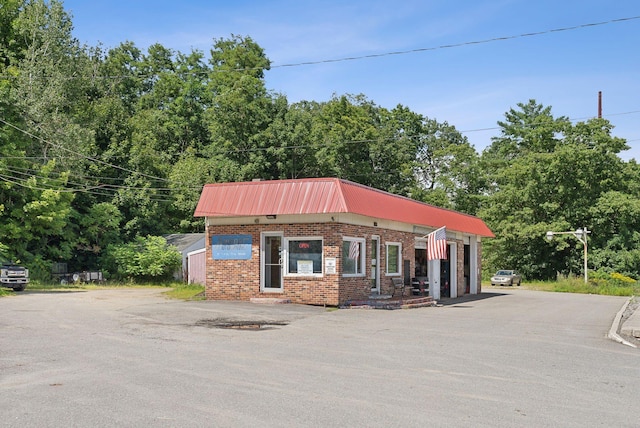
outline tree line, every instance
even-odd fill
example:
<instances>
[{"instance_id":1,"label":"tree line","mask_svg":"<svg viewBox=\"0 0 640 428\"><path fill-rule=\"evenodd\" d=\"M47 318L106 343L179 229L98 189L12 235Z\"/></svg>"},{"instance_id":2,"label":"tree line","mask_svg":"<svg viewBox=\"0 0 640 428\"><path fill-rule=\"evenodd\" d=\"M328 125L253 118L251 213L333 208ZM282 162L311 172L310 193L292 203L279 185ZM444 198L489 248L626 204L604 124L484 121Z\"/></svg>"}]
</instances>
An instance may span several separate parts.
<instances>
[{"instance_id":1,"label":"tree line","mask_svg":"<svg viewBox=\"0 0 640 428\"><path fill-rule=\"evenodd\" d=\"M627 148L625 140L611 136L612 125L602 118L573 123L567 117L554 117L549 107L530 100L510 109L499 123L498 134L481 154L454 126L417 113L403 105L385 109L362 94L334 95L330 100L289 103L285 95L266 87L265 74L271 67L266 53L252 37L235 35L212 40L210 51L178 52L156 43L144 51L128 40L113 48L83 45L72 36L72 20L60 0L4 0L0 12L0 252L7 258L17 258L45 277L53 262L67 262L72 270L105 268L119 247L169 233L203 231L203 221L192 216L203 184L215 182L335 176L483 218L497 236L483 242L484 265L489 269L516 267L528 278L552 278L559 272L581 272L581 248L569 237L548 242L544 238L546 230L563 231L587 226L590 230L590 268L614 271L637 277L640 266L640 234L639 170L635 161L625 162L617 155Z\"/></svg>"}]
</instances>

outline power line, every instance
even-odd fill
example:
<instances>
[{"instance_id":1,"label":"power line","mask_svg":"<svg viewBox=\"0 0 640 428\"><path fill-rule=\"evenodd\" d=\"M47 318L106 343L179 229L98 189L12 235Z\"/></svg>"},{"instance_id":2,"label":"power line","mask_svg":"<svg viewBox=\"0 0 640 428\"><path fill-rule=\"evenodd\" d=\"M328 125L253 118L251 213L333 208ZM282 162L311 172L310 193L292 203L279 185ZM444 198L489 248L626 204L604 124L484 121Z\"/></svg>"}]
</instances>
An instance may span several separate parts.
<instances>
[{"instance_id":1,"label":"power line","mask_svg":"<svg viewBox=\"0 0 640 428\"><path fill-rule=\"evenodd\" d=\"M474 129L457 131L463 134L475 132L480 132L493 131L498 130L503 128L497 126L495 127L482 128ZM640 113L640 110L618 113L606 114L601 117L605 119L609 117L616 116L635 114ZM583 116L585 117L571 118L567 118L571 122L578 122L576 121L595 119L597 116ZM630 141L636 141L634 140L627 140Z\"/></svg>"},{"instance_id":2,"label":"power line","mask_svg":"<svg viewBox=\"0 0 640 428\"><path fill-rule=\"evenodd\" d=\"M349 61L383 57L395 55L400 55L445 49L503 41L521 38L538 36L553 33L570 31L628 21L640 19L640 16L634 16L625 18L611 19L611 20L552 29L515 35L496 37L487 39L457 43L423 48L364 55L321 60L275 65L270 68L296 67L300 66ZM243 71L241 68L234 71Z\"/></svg>"},{"instance_id":3,"label":"power line","mask_svg":"<svg viewBox=\"0 0 640 428\"><path fill-rule=\"evenodd\" d=\"M66 183L69 184L74 184L82 186L81 188L69 188L61 186L47 185L46 184L34 185L30 184L27 179L0 174L0 180L28 189L42 191L54 191L62 193L82 193L91 194L99 196L115 197L118 194L108 191L102 192L98 191L102 186L89 186L89 187L76 183ZM157 202L174 202L173 200L156 198L158 197L151 196L148 201ZM39 177L41 178L50 179L49 177Z\"/></svg>"},{"instance_id":4,"label":"power line","mask_svg":"<svg viewBox=\"0 0 640 428\"><path fill-rule=\"evenodd\" d=\"M106 162L96 158L84 155L58 144L56 144L41 137L35 135L27 131L0 118L0 122L30 137L57 148L72 154L77 157L83 158L97 163L130 173L139 175L146 178L161 181L168 182L169 180L162 178L149 175Z\"/></svg>"},{"instance_id":5,"label":"power line","mask_svg":"<svg viewBox=\"0 0 640 428\"><path fill-rule=\"evenodd\" d=\"M304 144L281 146L257 147L246 149L230 149L220 150L219 154L223 155L258 152L272 150L289 150L315 148L322 146L333 144L362 144L385 141L396 141L402 139L413 139L420 138L420 135L406 135L401 137L396 136L392 136L369 139L348 140L325 142L319 142L312 144ZM494 127L480 128L447 132L438 132L436 136L443 137L461 134L467 134L471 133L493 131L503 129L499 126ZM603 116L604 119L613 116L627 115L640 113L640 109L632 111L608 114ZM101 161L105 165L150 178L155 178L150 176L113 165L109 163ZM123 179L104 177L90 177L78 175L73 175L79 178L88 179L123 180ZM595 115L575 118L568 118L569 122L574 122L582 120L596 119ZM29 159L34 157L16 157L18 156L6 157L0 156L0 159ZM155 179L167 182L171 180L156 177ZM136 189L135 187L121 186L124 188ZM156 188L163 190L173 190L169 188ZM119 187L115 185L104 185L106 186ZM530 128L533 126L529 125L523 128ZM188 186L182 188L189 189L192 187ZM88 158L87 159L94 160L97 158ZM0 122L8 123L0 119ZM631 142L637 140L627 140Z\"/></svg>"},{"instance_id":6,"label":"power line","mask_svg":"<svg viewBox=\"0 0 640 428\"><path fill-rule=\"evenodd\" d=\"M104 180L123 181L127 178L100 177L75 174L74 172L67 170L62 171L70 177L87 181L98 181L98 183L88 187L107 189L141 190L150 190L170 192L176 190L176 188L164 187L141 187L103 183ZM17 175L40 178L44 180L56 179L47 176L39 175L40 171L39 169L27 168L22 168L15 166L3 166L6 170ZM201 186L196 187L190 186L181 186L179 189L189 190L200 189ZM86 184L70 182L67 183L70 184L80 186L86 186Z\"/></svg>"},{"instance_id":7,"label":"power line","mask_svg":"<svg viewBox=\"0 0 640 428\"><path fill-rule=\"evenodd\" d=\"M462 42L429 47L387 52L328 59L306 61L293 63L276 64L270 64L268 69L298 67L303 66L342 62L410 54L484 44L530 37L534 37L554 33L565 32L594 27L636 20L640 19L640 15L590 23L580 24L576 25L520 34L495 37L486 39ZM171 72L184 76L205 76L211 73L242 72L245 71L266 70L264 67L250 67L248 68L222 69L214 69L208 70L187 72L175 70L165 70L159 73L148 74L101 76L96 75L88 76L76 75L66 76L67 79L120 79L124 78L131 79L144 79L153 77L167 72ZM2 74L1 77L8 79L16 79L15 75Z\"/></svg>"},{"instance_id":8,"label":"power line","mask_svg":"<svg viewBox=\"0 0 640 428\"><path fill-rule=\"evenodd\" d=\"M226 149L220 154L233 154L264 151L276 149L281 150L289 150L315 148L331 144L365 144L384 141L396 141L402 139L419 139L421 135L401 136L395 136L383 137L372 139L350 140L346 141L318 142L314 144L303 144L287 146L275 146L246 149ZM69 188L59 191L72 192L82 192L113 197L120 190L170 192L175 189L164 187L139 187L101 183L91 185L69 181L66 185L77 186L77 188ZM39 178L43 180L55 180L55 178L38 175L39 170L34 169L4 166L14 176L0 175L1 180L21 186L39 190L56 190L56 188L38 188L31 185L21 183L27 183L27 179L22 179L14 175ZM171 182L167 179L151 176L124 168L101 160L94 157L85 156L39 137L12 124L0 118L0 122L17 130L31 137L89 160L121 170L156 180ZM485 128L437 133L436 137L446 137L450 135L461 135L466 133L492 131L502 129L500 127ZM96 177L74 174L70 171L65 171L71 176L84 180L125 180L111 177ZM46 159L43 157L38 157L0 156L0 159ZM640 109L626 112L608 114L606 117L640 113ZM595 118L591 117L570 118L569 121L574 122L580 120ZM182 186L181 189L188 190L200 189L200 187ZM169 202L171 201L153 198L159 202ZM632 142L638 140L626 140ZM170 193L166 197L172 197Z\"/></svg>"}]
</instances>

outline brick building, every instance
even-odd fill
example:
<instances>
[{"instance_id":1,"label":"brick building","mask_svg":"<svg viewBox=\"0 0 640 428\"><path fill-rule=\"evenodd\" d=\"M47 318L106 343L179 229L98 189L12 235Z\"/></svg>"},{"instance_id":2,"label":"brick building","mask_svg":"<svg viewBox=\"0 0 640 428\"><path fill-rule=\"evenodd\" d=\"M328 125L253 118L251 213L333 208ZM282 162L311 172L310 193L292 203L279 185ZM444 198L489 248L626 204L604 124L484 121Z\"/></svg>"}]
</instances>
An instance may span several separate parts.
<instances>
[{"instance_id":1,"label":"brick building","mask_svg":"<svg viewBox=\"0 0 640 428\"><path fill-rule=\"evenodd\" d=\"M436 299L479 293L481 289L481 239L494 236L484 222L476 217L426 204L344 180L333 178L282 180L211 184L204 186L195 214L206 219L206 298L217 300L247 300L260 297L278 297L297 303L320 305L339 305L350 300L368 299L372 295L393 294L393 278L402 278L408 285L415 277L428 278L430 295ZM427 235L442 226L446 227L447 259L427 260Z\"/></svg>"}]
</instances>

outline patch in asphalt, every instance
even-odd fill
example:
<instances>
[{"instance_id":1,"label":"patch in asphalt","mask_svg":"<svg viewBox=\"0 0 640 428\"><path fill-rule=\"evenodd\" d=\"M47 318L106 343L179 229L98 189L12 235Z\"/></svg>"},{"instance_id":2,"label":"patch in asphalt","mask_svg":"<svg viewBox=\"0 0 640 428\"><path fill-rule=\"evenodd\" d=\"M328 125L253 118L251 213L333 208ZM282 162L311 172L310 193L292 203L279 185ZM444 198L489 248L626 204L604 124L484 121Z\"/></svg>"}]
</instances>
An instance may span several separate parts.
<instances>
[{"instance_id":1,"label":"patch in asphalt","mask_svg":"<svg viewBox=\"0 0 640 428\"><path fill-rule=\"evenodd\" d=\"M212 328L232 329L245 330L251 330L253 331L270 329L274 326L283 326L288 325L288 322L282 321L249 320L240 320L218 319L204 319L196 322L195 325L198 326Z\"/></svg>"}]
</instances>

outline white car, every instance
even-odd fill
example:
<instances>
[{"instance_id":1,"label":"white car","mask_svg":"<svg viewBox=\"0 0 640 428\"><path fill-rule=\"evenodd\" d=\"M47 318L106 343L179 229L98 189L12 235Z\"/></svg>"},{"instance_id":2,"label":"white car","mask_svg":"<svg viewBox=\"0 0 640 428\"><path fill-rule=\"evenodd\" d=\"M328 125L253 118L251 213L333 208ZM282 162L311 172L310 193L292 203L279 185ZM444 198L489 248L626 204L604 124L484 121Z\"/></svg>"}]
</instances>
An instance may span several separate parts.
<instances>
[{"instance_id":1,"label":"white car","mask_svg":"<svg viewBox=\"0 0 640 428\"><path fill-rule=\"evenodd\" d=\"M520 286L521 284L521 275L517 272L513 270L499 270L495 275L491 277L491 286L498 285L502 286L507 285L511 286L515 285Z\"/></svg>"}]
</instances>

